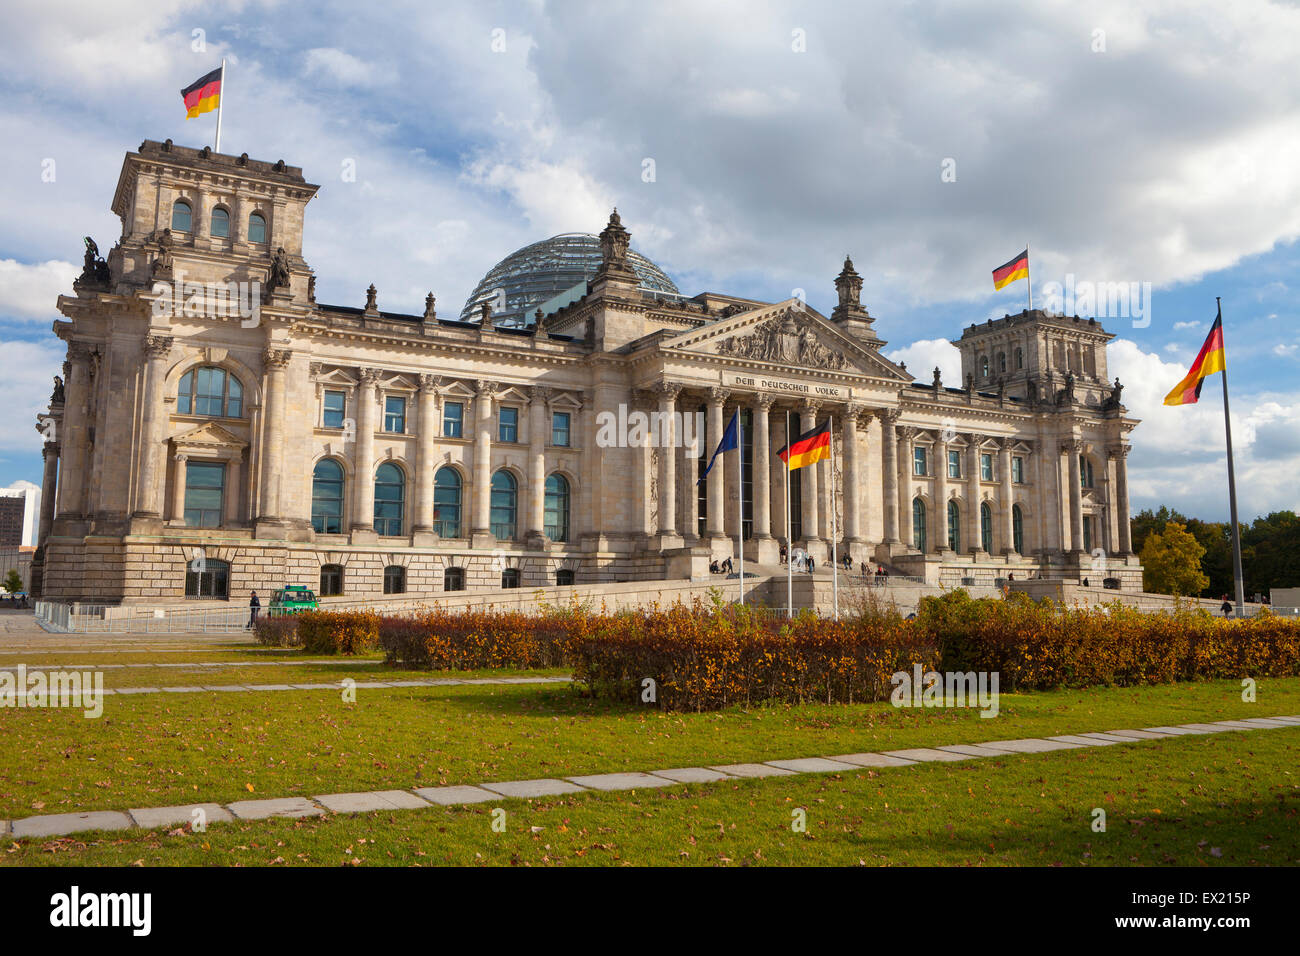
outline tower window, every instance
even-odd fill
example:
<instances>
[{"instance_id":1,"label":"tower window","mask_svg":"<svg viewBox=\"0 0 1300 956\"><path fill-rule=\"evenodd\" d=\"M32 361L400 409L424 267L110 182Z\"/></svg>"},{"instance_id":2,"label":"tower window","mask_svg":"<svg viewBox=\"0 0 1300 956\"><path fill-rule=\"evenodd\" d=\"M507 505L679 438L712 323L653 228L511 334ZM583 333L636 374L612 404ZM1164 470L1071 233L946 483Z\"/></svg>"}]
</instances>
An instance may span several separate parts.
<instances>
[{"instance_id":1,"label":"tower window","mask_svg":"<svg viewBox=\"0 0 1300 956\"><path fill-rule=\"evenodd\" d=\"M177 200L173 206L171 221L171 230L178 232L190 232L192 224L192 210L190 204L184 200Z\"/></svg>"}]
</instances>

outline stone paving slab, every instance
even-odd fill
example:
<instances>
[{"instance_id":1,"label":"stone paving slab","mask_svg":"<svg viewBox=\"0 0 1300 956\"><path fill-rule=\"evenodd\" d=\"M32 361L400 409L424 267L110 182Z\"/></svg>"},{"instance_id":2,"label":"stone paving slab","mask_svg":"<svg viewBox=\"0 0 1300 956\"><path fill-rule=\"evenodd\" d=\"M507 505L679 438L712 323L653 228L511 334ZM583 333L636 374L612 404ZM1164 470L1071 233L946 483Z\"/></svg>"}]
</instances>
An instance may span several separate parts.
<instances>
[{"instance_id":1,"label":"stone paving slab","mask_svg":"<svg viewBox=\"0 0 1300 956\"><path fill-rule=\"evenodd\" d=\"M1082 746L1108 746L1132 741L1131 739L1111 738L1104 734L1094 735L1084 735L1058 735L1045 738L1049 740L1075 744Z\"/></svg>"},{"instance_id":2,"label":"stone paving slab","mask_svg":"<svg viewBox=\"0 0 1300 956\"><path fill-rule=\"evenodd\" d=\"M979 746L991 749L1020 753L1035 753L1077 748L1079 745L1058 741L1034 738L981 742Z\"/></svg>"},{"instance_id":3,"label":"stone paving slab","mask_svg":"<svg viewBox=\"0 0 1300 956\"><path fill-rule=\"evenodd\" d=\"M500 795L478 787L463 785L432 788L419 788L414 791L416 795L431 803L445 806L475 803L498 799Z\"/></svg>"},{"instance_id":4,"label":"stone paving slab","mask_svg":"<svg viewBox=\"0 0 1300 956\"><path fill-rule=\"evenodd\" d=\"M1232 728L1210 723L1189 723L1181 726L1188 729L1200 731L1204 733L1212 733L1229 732ZM1237 728L1241 730L1246 728Z\"/></svg>"},{"instance_id":5,"label":"stone paving slab","mask_svg":"<svg viewBox=\"0 0 1300 956\"><path fill-rule=\"evenodd\" d=\"M288 684L261 684L259 685L248 685L250 690L257 691L287 691L293 689Z\"/></svg>"},{"instance_id":6,"label":"stone paving slab","mask_svg":"<svg viewBox=\"0 0 1300 956\"><path fill-rule=\"evenodd\" d=\"M972 755L945 750L929 748L910 748L881 752L886 756L891 756L923 763L932 762L958 761L970 759ZM996 750L989 753L998 753Z\"/></svg>"},{"instance_id":7,"label":"stone paving slab","mask_svg":"<svg viewBox=\"0 0 1300 956\"><path fill-rule=\"evenodd\" d=\"M1143 730L1122 729L1103 732L1110 736L1125 737L1135 739L1157 739L1175 736L1170 734L1155 731Z\"/></svg>"},{"instance_id":8,"label":"stone paving slab","mask_svg":"<svg viewBox=\"0 0 1300 956\"><path fill-rule=\"evenodd\" d=\"M355 682L353 686L357 689L377 689L386 688L392 686L389 683L377 681L369 681L367 682Z\"/></svg>"},{"instance_id":9,"label":"stone paving slab","mask_svg":"<svg viewBox=\"0 0 1300 956\"><path fill-rule=\"evenodd\" d=\"M147 829L182 826L193 822L193 810L202 808L207 823L218 822L231 822L234 818L223 806L213 803L200 803L183 806L131 809L129 813L137 826Z\"/></svg>"},{"instance_id":10,"label":"stone paving slab","mask_svg":"<svg viewBox=\"0 0 1300 956\"><path fill-rule=\"evenodd\" d=\"M166 686L161 688L162 692L173 693L192 693L201 692L204 688L196 686Z\"/></svg>"},{"instance_id":11,"label":"stone paving slab","mask_svg":"<svg viewBox=\"0 0 1300 956\"><path fill-rule=\"evenodd\" d=\"M248 820L275 817L301 818L324 815L324 811L309 800L301 797L237 801L229 804L227 808L236 818Z\"/></svg>"},{"instance_id":12,"label":"stone paving slab","mask_svg":"<svg viewBox=\"0 0 1300 956\"><path fill-rule=\"evenodd\" d=\"M203 689L207 691L226 692L243 692L249 689L247 686L238 684L232 685L215 685L205 686Z\"/></svg>"},{"instance_id":13,"label":"stone paving slab","mask_svg":"<svg viewBox=\"0 0 1300 956\"><path fill-rule=\"evenodd\" d=\"M1253 729L1252 725L1241 720L1226 720L1213 722L1215 725L1235 730Z\"/></svg>"},{"instance_id":14,"label":"stone paving slab","mask_svg":"<svg viewBox=\"0 0 1300 956\"><path fill-rule=\"evenodd\" d=\"M326 690L324 689L336 690L341 689L341 684L327 683L305 683L301 684L293 684L289 686L296 690Z\"/></svg>"},{"instance_id":15,"label":"stone paving slab","mask_svg":"<svg viewBox=\"0 0 1300 956\"><path fill-rule=\"evenodd\" d=\"M5 836L9 835L10 829L9 821L5 820L0 820L0 836Z\"/></svg>"},{"instance_id":16,"label":"stone paving slab","mask_svg":"<svg viewBox=\"0 0 1300 956\"><path fill-rule=\"evenodd\" d=\"M424 687L431 686L431 682L423 680L411 680L409 681L393 681L387 682L388 686L393 687Z\"/></svg>"},{"instance_id":17,"label":"stone paving slab","mask_svg":"<svg viewBox=\"0 0 1300 956\"><path fill-rule=\"evenodd\" d=\"M1200 735L1210 732L1203 730L1196 730L1186 726L1156 726L1158 727L1143 728L1154 732L1165 733L1173 735Z\"/></svg>"},{"instance_id":18,"label":"stone paving slab","mask_svg":"<svg viewBox=\"0 0 1300 956\"><path fill-rule=\"evenodd\" d=\"M1242 722L1248 723L1256 726L1269 728L1274 727L1279 727L1294 726L1290 722L1269 718L1243 718Z\"/></svg>"},{"instance_id":19,"label":"stone paving slab","mask_svg":"<svg viewBox=\"0 0 1300 956\"><path fill-rule=\"evenodd\" d=\"M481 784L482 788L508 797L519 798L532 798L582 792L584 788L568 781L556 779L534 779L532 780L494 782Z\"/></svg>"},{"instance_id":20,"label":"stone paving slab","mask_svg":"<svg viewBox=\"0 0 1300 956\"><path fill-rule=\"evenodd\" d=\"M1136 737L1106 732L1086 732L1076 735L1094 741L1114 744L1119 743L1135 743L1138 738Z\"/></svg>"},{"instance_id":21,"label":"stone paving slab","mask_svg":"<svg viewBox=\"0 0 1300 956\"><path fill-rule=\"evenodd\" d=\"M765 764L755 763L741 763L729 765L716 765L708 768L734 777L751 778L760 778L778 776L794 775L795 771L783 769Z\"/></svg>"},{"instance_id":22,"label":"stone paving slab","mask_svg":"<svg viewBox=\"0 0 1300 956\"><path fill-rule=\"evenodd\" d=\"M874 768L911 765L917 761L876 753L869 752L852 754L832 755L828 759L835 761L851 764L857 767L865 767Z\"/></svg>"},{"instance_id":23,"label":"stone paving slab","mask_svg":"<svg viewBox=\"0 0 1300 956\"><path fill-rule=\"evenodd\" d=\"M860 768L850 763L825 758L816 757L768 761L766 763L770 766L793 771L797 773L821 773L851 771Z\"/></svg>"},{"instance_id":24,"label":"stone paving slab","mask_svg":"<svg viewBox=\"0 0 1300 956\"><path fill-rule=\"evenodd\" d=\"M1275 716L1277 717L1265 718L1267 719L1279 722L1288 725L1300 725L1300 717L1288 716Z\"/></svg>"},{"instance_id":25,"label":"stone paving slab","mask_svg":"<svg viewBox=\"0 0 1300 956\"><path fill-rule=\"evenodd\" d=\"M396 809L416 809L427 808L430 804L409 791L401 790L358 792L314 796L312 799L334 813L347 813L380 811Z\"/></svg>"},{"instance_id":26,"label":"stone paving slab","mask_svg":"<svg viewBox=\"0 0 1300 956\"><path fill-rule=\"evenodd\" d=\"M957 754L962 754L973 757L989 757L996 756L1003 757L1007 756L1006 751L999 751L974 745L947 745L933 748L940 751L945 751Z\"/></svg>"},{"instance_id":27,"label":"stone paving slab","mask_svg":"<svg viewBox=\"0 0 1300 956\"><path fill-rule=\"evenodd\" d=\"M623 772L570 777L566 779L583 787L591 789L605 791L628 790L648 787L671 786L675 781L648 773L634 772Z\"/></svg>"},{"instance_id":28,"label":"stone paving slab","mask_svg":"<svg viewBox=\"0 0 1300 956\"><path fill-rule=\"evenodd\" d=\"M684 783L703 783L729 779L727 774L713 769L697 767L687 767L653 771L654 775L665 777L671 780Z\"/></svg>"},{"instance_id":29,"label":"stone paving slab","mask_svg":"<svg viewBox=\"0 0 1300 956\"><path fill-rule=\"evenodd\" d=\"M13 838L50 837L91 830L123 830L131 827L133 822L128 814L118 811L93 811L95 812L43 815L12 821L11 830Z\"/></svg>"}]
</instances>

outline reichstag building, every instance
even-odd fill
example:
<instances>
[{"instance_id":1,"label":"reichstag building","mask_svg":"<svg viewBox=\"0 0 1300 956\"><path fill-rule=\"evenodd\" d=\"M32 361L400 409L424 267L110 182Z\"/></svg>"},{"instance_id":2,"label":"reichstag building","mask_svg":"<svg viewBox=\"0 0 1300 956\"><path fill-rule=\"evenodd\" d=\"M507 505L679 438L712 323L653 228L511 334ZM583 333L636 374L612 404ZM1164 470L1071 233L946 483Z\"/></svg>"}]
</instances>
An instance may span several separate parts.
<instances>
[{"instance_id":1,"label":"reichstag building","mask_svg":"<svg viewBox=\"0 0 1300 956\"><path fill-rule=\"evenodd\" d=\"M492 268L460 311L441 315L431 292L421 315L382 311L373 284L351 307L317 302L314 273L302 254L305 209L317 191L298 167L182 147L168 140L127 152L112 204L122 235L104 256L88 238L83 272L59 303L53 332L67 344L67 360L41 423L46 463L33 589L47 600L152 604L188 598L236 600L293 583L349 598L708 577L710 559L733 555L739 530L747 559L774 571L787 541L827 562L833 533L840 551L940 585L1045 575L1139 590L1142 570L1131 552L1126 458L1134 426L1106 369L1108 334L1095 319L1031 311L968 326L960 334L961 382L923 370L922 381L884 357L876 320L861 303L862 279L847 259L834 280L838 303L827 317L797 299L770 303L714 292L685 295L657 265L635 251L616 212L598 235L567 233L522 248ZM779 446L830 417L835 458L792 473L788 492ZM744 425L744 469L731 453L698 481L719 434L736 409ZM648 437L624 428L638 413L661 426Z\"/></svg>"}]
</instances>

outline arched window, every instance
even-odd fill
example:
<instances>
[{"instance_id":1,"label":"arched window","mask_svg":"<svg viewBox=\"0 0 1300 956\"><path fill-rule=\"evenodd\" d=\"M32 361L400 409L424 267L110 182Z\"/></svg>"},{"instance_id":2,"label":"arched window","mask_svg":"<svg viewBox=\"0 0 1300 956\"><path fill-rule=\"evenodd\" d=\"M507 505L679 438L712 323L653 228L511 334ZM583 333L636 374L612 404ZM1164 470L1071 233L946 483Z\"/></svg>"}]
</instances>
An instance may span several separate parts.
<instances>
[{"instance_id":1,"label":"arched window","mask_svg":"<svg viewBox=\"0 0 1300 956\"><path fill-rule=\"evenodd\" d=\"M501 582L501 588L506 589L519 588L521 581L520 571L516 568L507 568L502 571Z\"/></svg>"},{"instance_id":2,"label":"arched window","mask_svg":"<svg viewBox=\"0 0 1300 956\"><path fill-rule=\"evenodd\" d=\"M248 241L252 243L264 243L267 241L266 234L266 221L263 215L259 213L252 213L249 218L248 229Z\"/></svg>"},{"instance_id":3,"label":"arched window","mask_svg":"<svg viewBox=\"0 0 1300 956\"><path fill-rule=\"evenodd\" d=\"M1005 353L999 353L997 357L998 363L998 369L1000 374L1006 373L1007 369L1006 357Z\"/></svg>"},{"instance_id":4,"label":"arched window","mask_svg":"<svg viewBox=\"0 0 1300 956\"><path fill-rule=\"evenodd\" d=\"M991 509L988 503L986 502L980 504L981 541L981 545L983 550L991 553L993 549L992 543L993 527Z\"/></svg>"},{"instance_id":5,"label":"arched window","mask_svg":"<svg viewBox=\"0 0 1300 956\"><path fill-rule=\"evenodd\" d=\"M311 520L313 528L318 533L336 534L341 532L344 495L344 474L342 466L336 461L329 459L322 459L316 465L313 472Z\"/></svg>"},{"instance_id":6,"label":"arched window","mask_svg":"<svg viewBox=\"0 0 1300 956\"><path fill-rule=\"evenodd\" d=\"M211 228L210 232L211 236L219 238L229 238L230 234L230 221L229 212L223 208L217 207L213 209L211 220Z\"/></svg>"},{"instance_id":7,"label":"arched window","mask_svg":"<svg viewBox=\"0 0 1300 956\"><path fill-rule=\"evenodd\" d=\"M913 522L913 546L924 554L927 549L926 518L926 509L923 500L919 497L914 499L912 504Z\"/></svg>"},{"instance_id":8,"label":"arched window","mask_svg":"<svg viewBox=\"0 0 1300 956\"><path fill-rule=\"evenodd\" d=\"M460 591L465 589L465 577L463 568L455 567L450 567L445 569L444 574L444 591Z\"/></svg>"},{"instance_id":9,"label":"arched window","mask_svg":"<svg viewBox=\"0 0 1300 956\"><path fill-rule=\"evenodd\" d=\"M203 571L193 570L194 562L188 563L185 581L185 597L198 599L202 598L229 599L229 563L208 557L203 564Z\"/></svg>"},{"instance_id":10,"label":"arched window","mask_svg":"<svg viewBox=\"0 0 1300 956\"><path fill-rule=\"evenodd\" d=\"M390 463L383 463L376 472L374 495L374 529L380 536L398 536L402 534L404 499L404 474L397 465Z\"/></svg>"},{"instance_id":11,"label":"arched window","mask_svg":"<svg viewBox=\"0 0 1300 956\"><path fill-rule=\"evenodd\" d=\"M205 366L187 371L180 379L177 392L177 414L235 418L242 418L242 387L238 379L217 367Z\"/></svg>"},{"instance_id":12,"label":"arched window","mask_svg":"<svg viewBox=\"0 0 1300 956\"><path fill-rule=\"evenodd\" d=\"M453 467L443 467L435 474L434 489L434 529L441 538L461 538L461 516L462 482L460 475Z\"/></svg>"},{"instance_id":13,"label":"arched window","mask_svg":"<svg viewBox=\"0 0 1300 956\"><path fill-rule=\"evenodd\" d=\"M1023 349L1019 347L1015 349L1015 366L1016 370L1021 370L1023 367Z\"/></svg>"},{"instance_id":14,"label":"arched window","mask_svg":"<svg viewBox=\"0 0 1300 956\"><path fill-rule=\"evenodd\" d=\"M566 542L569 536L569 484L562 475L553 474L547 478L545 488L545 535L553 541Z\"/></svg>"},{"instance_id":15,"label":"arched window","mask_svg":"<svg viewBox=\"0 0 1300 956\"><path fill-rule=\"evenodd\" d=\"M1021 508L1018 504L1013 506L1012 512L1013 538L1013 549L1018 554L1024 554L1023 531L1023 517Z\"/></svg>"},{"instance_id":16,"label":"arched window","mask_svg":"<svg viewBox=\"0 0 1300 956\"><path fill-rule=\"evenodd\" d=\"M558 569L556 572L556 586L570 586L574 584L574 572L570 569Z\"/></svg>"},{"instance_id":17,"label":"arched window","mask_svg":"<svg viewBox=\"0 0 1300 956\"><path fill-rule=\"evenodd\" d=\"M190 232L192 224L192 210L190 204L184 200L177 200L173 205L170 229L177 232Z\"/></svg>"},{"instance_id":18,"label":"arched window","mask_svg":"<svg viewBox=\"0 0 1300 956\"><path fill-rule=\"evenodd\" d=\"M1082 488L1090 488L1094 487L1094 476L1092 462L1087 456L1080 455L1080 479Z\"/></svg>"},{"instance_id":19,"label":"arched window","mask_svg":"<svg viewBox=\"0 0 1300 956\"><path fill-rule=\"evenodd\" d=\"M988 378L990 369L989 360L987 356L981 356L981 376L984 380Z\"/></svg>"},{"instance_id":20,"label":"arched window","mask_svg":"<svg viewBox=\"0 0 1300 956\"><path fill-rule=\"evenodd\" d=\"M499 540L510 540L516 537L517 482L511 473L504 469L495 473L491 479L490 506L490 522L492 534Z\"/></svg>"},{"instance_id":21,"label":"arched window","mask_svg":"<svg viewBox=\"0 0 1300 956\"><path fill-rule=\"evenodd\" d=\"M960 552L960 513L956 501L949 500L947 507L947 520L948 528L947 539L949 551Z\"/></svg>"},{"instance_id":22,"label":"arched window","mask_svg":"<svg viewBox=\"0 0 1300 956\"><path fill-rule=\"evenodd\" d=\"M405 592L405 567L400 565L390 565L385 567L383 579L383 594L400 594Z\"/></svg>"},{"instance_id":23,"label":"arched window","mask_svg":"<svg viewBox=\"0 0 1300 956\"><path fill-rule=\"evenodd\" d=\"M343 566L335 564L321 565L320 573L319 592L322 597L337 596L343 593Z\"/></svg>"}]
</instances>

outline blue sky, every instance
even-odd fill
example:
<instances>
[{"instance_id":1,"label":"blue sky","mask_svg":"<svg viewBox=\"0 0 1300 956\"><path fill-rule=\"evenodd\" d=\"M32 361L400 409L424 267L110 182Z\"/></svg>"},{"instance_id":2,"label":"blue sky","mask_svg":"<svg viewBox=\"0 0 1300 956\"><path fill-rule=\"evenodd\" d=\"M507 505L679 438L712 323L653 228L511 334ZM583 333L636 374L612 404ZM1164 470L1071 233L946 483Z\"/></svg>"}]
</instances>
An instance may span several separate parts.
<instances>
[{"instance_id":1,"label":"blue sky","mask_svg":"<svg viewBox=\"0 0 1300 956\"><path fill-rule=\"evenodd\" d=\"M933 4L874 9L827 3L352 4L202 3L124 0L111 18L83 17L75 3L52 2L7 15L0 86L0 402L0 486L40 478L39 437L32 426L63 358L50 330L56 298L78 271L84 234L109 249L120 227L108 209L124 152L150 137L196 146L211 143L214 116L185 121L178 90L229 57L222 150L299 165L322 188L308 211L305 256L316 271L321 301L359 305L373 280L381 308L418 311L431 289L442 313L456 313L482 274L513 249L560 231L598 231L616 203L638 249L657 261L688 294L708 289L776 300L802 288L813 306L828 312L843 254L852 253L887 352L926 380L937 363L955 383L958 352L946 343L966 325L1022 307L1025 283L993 293L989 271L1031 243L1037 300L1046 281L1151 282L1151 325L1105 316L1102 323L1118 335L1108 358L1138 427L1130 469L1134 508L1167 504L1206 518L1226 518L1222 412L1216 379L1197 408L1163 408L1161 398L1182 376L1214 317L1214 296L1223 296L1242 515L1297 507L1294 474L1300 462L1300 329L1291 291L1300 261L1300 80L1292 61L1300 42L1300 10L1268 2Z\"/></svg>"}]
</instances>

